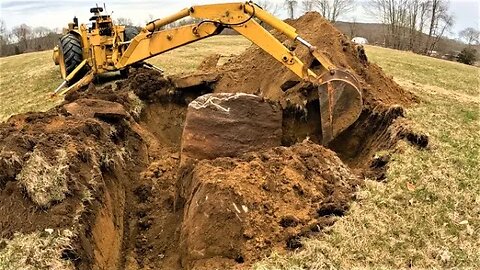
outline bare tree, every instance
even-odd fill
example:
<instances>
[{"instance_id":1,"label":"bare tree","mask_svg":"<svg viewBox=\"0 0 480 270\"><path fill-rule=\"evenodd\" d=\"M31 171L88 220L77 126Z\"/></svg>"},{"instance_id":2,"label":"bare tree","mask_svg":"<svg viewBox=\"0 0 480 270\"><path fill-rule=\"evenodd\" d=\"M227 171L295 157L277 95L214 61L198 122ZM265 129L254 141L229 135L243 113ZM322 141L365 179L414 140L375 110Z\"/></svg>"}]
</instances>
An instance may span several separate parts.
<instances>
[{"instance_id":1,"label":"bare tree","mask_svg":"<svg viewBox=\"0 0 480 270\"><path fill-rule=\"evenodd\" d=\"M295 16L295 11L298 4L298 1L296 0L285 0L285 5L288 11L289 18L293 19Z\"/></svg>"},{"instance_id":2,"label":"bare tree","mask_svg":"<svg viewBox=\"0 0 480 270\"><path fill-rule=\"evenodd\" d=\"M352 38L356 37L357 27L357 21L356 17L353 17L351 23L350 22L349 27L350 37Z\"/></svg>"},{"instance_id":3,"label":"bare tree","mask_svg":"<svg viewBox=\"0 0 480 270\"><path fill-rule=\"evenodd\" d=\"M315 0L315 4L318 9L322 15L324 17L330 21L332 22L336 22L340 16L344 15L352 10L354 6L354 0Z\"/></svg>"},{"instance_id":4,"label":"bare tree","mask_svg":"<svg viewBox=\"0 0 480 270\"><path fill-rule=\"evenodd\" d=\"M449 15L447 0L369 0L367 6L367 10L373 15L381 19L385 27L384 35L385 45L397 49L406 49L427 54L435 49L438 42L445 34L454 23L453 17ZM425 27L428 33L423 39Z\"/></svg>"},{"instance_id":5,"label":"bare tree","mask_svg":"<svg viewBox=\"0 0 480 270\"><path fill-rule=\"evenodd\" d=\"M133 24L131 19L130 18L120 17L115 19L115 24L117 25L132 26Z\"/></svg>"},{"instance_id":6,"label":"bare tree","mask_svg":"<svg viewBox=\"0 0 480 270\"><path fill-rule=\"evenodd\" d=\"M417 29L416 35L417 35L415 48L417 49L414 51L418 51L418 49L422 47L422 37L424 30L429 18L430 4L431 0L420 0L418 16L419 17L418 19L419 23Z\"/></svg>"},{"instance_id":7,"label":"bare tree","mask_svg":"<svg viewBox=\"0 0 480 270\"><path fill-rule=\"evenodd\" d=\"M6 24L4 20L0 19L0 54L1 56L5 55L7 50L6 46L9 42L9 34L7 29Z\"/></svg>"},{"instance_id":8,"label":"bare tree","mask_svg":"<svg viewBox=\"0 0 480 270\"><path fill-rule=\"evenodd\" d=\"M480 40L480 31L475 29L471 27L469 27L459 32L459 37L467 43L467 45L479 44Z\"/></svg>"},{"instance_id":9,"label":"bare tree","mask_svg":"<svg viewBox=\"0 0 480 270\"><path fill-rule=\"evenodd\" d=\"M36 27L32 29L30 37L29 44L30 49L38 50L39 51L46 48L50 47L49 44L49 39L44 38L47 37L51 32L52 34L52 30L46 27L40 26L41 27Z\"/></svg>"},{"instance_id":10,"label":"bare tree","mask_svg":"<svg viewBox=\"0 0 480 270\"><path fill-rule=\"evenodd\" d=\"M448 16L448 0L431 0L429 8L430 15L429 22L429 28L427 40L425 47L424 53L427 54L431 51L435 49L436 42L438 39L440 32L443 36L444 31L453 24L453 18L450 16Z\"/></svg>"},{"instance_id":11,"label":"bare tree","mask_svg":"<svg viewBox=\"0 0 480 270\"><path fill-rule=\"evenodd\" d=\"M263 9L268 12L274 15L278 15L279 11L281 10L281 6L278 4L268 0L262 0L258 1L255 1L256 4Z\"/></svg>"},{"instance_id":12,"label":"bare tree","mask_svg":"<svg viewBox=\"0 0 480 270\"><path fill-rule=\"evenodd\" d=\"M35 27L32 31L32 38L39 38L44 37L51 33L52 31L52 30L46 27L41 26L39 27Z\"/></svg>"},{"instance_id":13,"label":"bare tree","mask_svg":"<svg viewBox=\"0 0 480 270\"><path fill-rule=\"evenodd\" d=\"M309 12L315 10L316 2L316 0L303 0L302 3L302 12L304 13Z\"/></svg>"},{"instance_id":14,"label":"bare tree","mask_svg":"<svg viewBox=\"0 0 480 270\"><path fill-rule=\"evenodd\" d=\"M437 24L437 28L435 37L432 44L431 45L431 50L435 49L438 42L441 38L445 36L445 33L451 29L455 22L453 16L445 12L443 12L439 17L439 23Z\"/></svg>"},{"instance_id":15,"label":"bare tree","mask_svg":"<svg viewBox=\"0 0 480 270\"><path fill-rule=\"evenodd\" d=\"M402 46L406 49L414 51L420 52L422 45L420 45L422 41L424 33L423 32L427 22L430 17L430 10L431 0L408 0L406 3L405 14L406 12L406 22L402 23L408 28L408 33L403 33L407 36L405 38L409 43Z\"/></svg>"},{"instance_id":16,"label":"bare tree","mask_svg":"<svg viewBox=\"0 0 480 270\"><path fill-rule=\"evenodd\" d=\"M420 0L411 0L409 6L407 10L407 20L408 20L407 24L409 28L409 40L408 49L413 51L413 50L415 46L416 38L418 37L417 32L417 22L419 18L418 14L420 10Z\"/></svg>"},{"instance_id":17,"label":"bare tree","mask_svg":"<svg viewBox=\"0 0 480 270\"><path fill-rule=\"evenodd\" d=\"M2 45L2 46L8 43L9 37L7 36L9 36L6 25L5 21L2 19L0 19L0 45Z\"/></svg>"},{"instance_id":18,"label":"bare tree","mask_svg":"<svg viewBox=\"0 0 480 270\"><path fill-rule=\"evenodd\" d=\"M20 24L22 25L16 26L12 29L12 33L19 43L23 43L26 51L28 48L28 41L31 37L31 33L32 33L31 27L25 24Z\"/></svg>"},{"instance_id":19,"label":"bare tree","mask_svg":"<svg viewBox=\"0 0 480 270\"><path fill-rule=\"evenodd\" d=\"M369 12L378 18L380 18L385 27L384 40L385 46L390 47L397 49L403 49L405 34L408 25L407 21L408 15L408 11L407 9L409 0L370 0L367 7Z\"/></svg>"}]
</instances>

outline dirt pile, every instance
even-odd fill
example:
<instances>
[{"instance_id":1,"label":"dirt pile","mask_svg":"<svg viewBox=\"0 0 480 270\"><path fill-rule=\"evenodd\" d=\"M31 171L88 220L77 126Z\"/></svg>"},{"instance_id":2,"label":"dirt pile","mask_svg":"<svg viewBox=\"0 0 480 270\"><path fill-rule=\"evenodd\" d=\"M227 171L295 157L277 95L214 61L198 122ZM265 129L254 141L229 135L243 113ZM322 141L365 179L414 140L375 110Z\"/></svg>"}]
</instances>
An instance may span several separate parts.
<instances>
[{"instance_id":1,"label":"dirt pile","mask_svg":"<svg viewBox=\"0 0 480 270\"><path fill-rule=\"evenodd\" d=\"M321 231L323 227L331 225L337 216L342 216L348 208L348 203L352 198L355 188L360 182L349 170L334 153L316 144L307 141L291 147L279 147L262 153L254 152L238 158L220 158L209 161L205 160L198 163L188 176L182 179L182 196L186 200L180 237L182 255L182 265L188 268L208 268L219 258L226 259L222 267L230 268L236 263L249 265L267 255L274 249L295 249L301 247L300 237Z\"/></svg>"},{"instance_id":2,"label":"dirt pile","mask_svg":"<svg viewBox=\"0 0 480 270\"><path fill-rule=\"evenodd\" d=\"M45 113L34 113L12 117L7 123L0 125L0 221L0 239L11 239L18 233L26 235L47 230L53 232L67 229L73 232L67 247L62 252L62 258L76 262L83 266L96 265L102 268L119 267L123 230L113 228L123 227L123 209L116 206L125 204L125 195L121 187L137 176L145 161L145 150L138 135L129 128L125 118L111 118L111 115L99 114L97 118L80 115L72 115L62 106ZM96 105L101 107L103 101L97 100ZM105 112L109 109L104 106L99 110Z\"/></svg>"},{"instance_id":3,"label":"dirt pile","mask_svg":"<svg viewBox=\"0 0 480 270\"><path fill-rule=\"evenodd\" d=\"M310 12L296 20L286 21L291 25L296 28L299 35L324 52L337 67L345 68L354 73L361 84L361 88L366 106L373 107L383 104L388 107L395 104L406 105L415 100L414 95L398 86L391 78L387 77L377 65L362 60L355 46L350 42L348 38L335 28L317 12ZM224 74L215 86L215 92L240 92L258 94L267 98L280 101L287 106L287 100L303 106L303 101L308 98L310 87L288 69L265 52L256 46L252 46L239 56L218 69ZM318 70L318 65L310 54L307 48L301 45L295 45L284 36L279 34L274 34L277 38L289 47L294 48L294 53L313 70Z\"/></svg>"},{"instance_id":4,"label":"dirt pile","mask_svg":"<svg viewBox=\"0 0 480 270\"><path fill-rule=\"evenodd\" d=\"M409 104L415 98L385 76L376 65L359 60L356 49L318 14L310 13L290 23L298 28L300 34L320 48L324 48L337 65L353 70L361 82L365 100L365 107L359 120L332 143L329 150L315 143L321 140L318 99L309 94L310 85L299 81L292 73L256 47L249 48L245 53L226 65L214 68L215 56L204 63L203 73L166 78L151 70L145 69L132 70L128 79L100 87L91 86L87 89L68 95L64 104L45 113L34 113L16 116L0 125L0 253L21 233L32 237L30 233L69 230L69 244L60 248L61 261L68 262L79 269L186 269L245 268L274 250L282 252L302 247L300 238L320 232L347 211L360 177L367 175L381 179L388 164L388 155L377 157L376 152L393 147L398 140L404 139L420 147L428 145L428 138L411 131L403 117L404 109L396 104ZM199 97L214 92L257 94L278 106L273 114L282 130L274 134L275 143L235 157L212 158L181 165L182 134L186 123L188 104ZM223 125L214 126L219 132L234 132L226 119ZM308 58L307 50L299 47L294 50L301 59ZM201 123L194 123L195 129L201 129ZM302 106L295 106L295 100L302 101ZM254 118L261 122L261 114ZM283 146L271 148L281 142Z\"/></svg>"}]
</instances>

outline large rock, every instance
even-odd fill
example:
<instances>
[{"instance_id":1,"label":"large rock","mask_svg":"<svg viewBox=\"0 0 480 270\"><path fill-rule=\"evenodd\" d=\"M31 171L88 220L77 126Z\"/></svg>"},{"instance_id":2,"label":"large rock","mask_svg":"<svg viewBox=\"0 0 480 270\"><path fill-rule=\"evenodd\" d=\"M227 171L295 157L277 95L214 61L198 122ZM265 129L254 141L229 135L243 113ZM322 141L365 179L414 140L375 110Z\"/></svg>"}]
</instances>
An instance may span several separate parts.
<instances>
[{"instance_id":1,"label":"large rock","mask_svg":"<svg viewBox=\"0 0 480 270\"><path fill-rule=\"evenodd\" d=\"M220 93L201 96L189 104L182 138L181 153L183 164L192 159L212 159L218 157L234 157L247 152L272 148L281 144L282 130L282 110L278 105L255 95L239 93L235 94Z\"/></svg>"},{"instance_id":2,"label":"large rock","mask_svg":"<svg viewBox=\"0 0 480 270\"><path fill-rule=\"evenodd\" d=\"M76 101L63 106L67 112L74 116L87 118L91 118L95 117L99 118L118 119L126 118L128 115L123 106L117 102L113 102L97 99L80 99Z\"/></svg>"}]
</instances>

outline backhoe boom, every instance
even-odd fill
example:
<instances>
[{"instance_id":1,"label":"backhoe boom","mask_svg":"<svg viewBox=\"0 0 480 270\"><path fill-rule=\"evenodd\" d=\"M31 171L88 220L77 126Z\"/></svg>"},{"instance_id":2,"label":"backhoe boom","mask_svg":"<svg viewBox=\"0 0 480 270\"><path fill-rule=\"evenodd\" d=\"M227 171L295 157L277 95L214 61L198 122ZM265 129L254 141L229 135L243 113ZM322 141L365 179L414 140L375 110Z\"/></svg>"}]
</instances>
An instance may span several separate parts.
<instances>
[{"instance_id":1,"label":"backhoe boom","mask_svg":"<svg viewBox=\"0 0 480 270\"><path fill-rule=\"evenodd\" d=\"M231 3L229 4L218 4L195 6L180 11L168 17L150 22L132 42L115 66L120 69L124 67L160 54L187 44L201 40L221 33L224 28L230 28L247 38L286 66L301 78L307 79L308 76L317 77L315 73L308 69L303 62L299 59L277 39L254 19L259 19L293 40L298 40L311 49L315 49L297 35L296 29L268 13L252 3ZM182 27L164 30L159 29L188 16L203 20L202 22ZM332 64L326 63L326 67Z\"/></svg>"}]
</instances>

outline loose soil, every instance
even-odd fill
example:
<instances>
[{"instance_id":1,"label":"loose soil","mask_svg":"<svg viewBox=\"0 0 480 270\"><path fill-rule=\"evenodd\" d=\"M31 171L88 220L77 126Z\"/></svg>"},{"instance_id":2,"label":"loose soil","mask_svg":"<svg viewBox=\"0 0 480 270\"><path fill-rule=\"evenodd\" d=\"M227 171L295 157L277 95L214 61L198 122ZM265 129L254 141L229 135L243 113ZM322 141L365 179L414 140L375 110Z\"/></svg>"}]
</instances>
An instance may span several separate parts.
<instances>
[{"instance_id":1,"label":"loose soil","mask_svg":"<svg viewBox=\"0 0 480 270\"><path fill-rule=\"evenodd\" d=\"M71 248L64 251L62 259L72 261L78 269L213 269L246 268L273 251L288 252L302 247L301 238L317 234L345 214L363 177L383 180L389 157L398 140L405 140L421 148L428 146L428 137L413 132L404 116L404 107L416 102L416 97L401 88L377 66L366 61L349 41L318 14L309 13L297 20L288 22L298 29L301 36L325 52L335 64L353 72L360 81L365 102L361 117L326 148L318 144L321 138L318 97L312 96L312 85L301 81L292 73L255 46L225 65L216 67L217 55L207 59L197 74L165 78L150 69L132 69L128 79L100 87L92 85L88 88L68 95L63 104L45 113L32 113L15 116L0 126L0 239L11 239L16 232L27 233L49 229L71 229L75 234ZM207 93L245 93L258 95L279 107L282 115L281 147L272 145L256 151L180 164L182 135L190 102ZM37 167L54 168L62 162L61 155L66 155L68 162L62 174L55 174L55 179L67 187L57 196L48 197L56 188L34 177L26 178L34 161L38 161ZM306 49L298 46L295 53L316 68ZM26 179L41 189L26 189ZM39 207L36 199L40 194L45 203ZM226 126L224 132L231 132Z\"/></svg>"}]
</instances>

